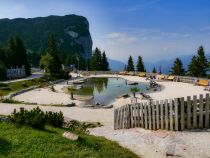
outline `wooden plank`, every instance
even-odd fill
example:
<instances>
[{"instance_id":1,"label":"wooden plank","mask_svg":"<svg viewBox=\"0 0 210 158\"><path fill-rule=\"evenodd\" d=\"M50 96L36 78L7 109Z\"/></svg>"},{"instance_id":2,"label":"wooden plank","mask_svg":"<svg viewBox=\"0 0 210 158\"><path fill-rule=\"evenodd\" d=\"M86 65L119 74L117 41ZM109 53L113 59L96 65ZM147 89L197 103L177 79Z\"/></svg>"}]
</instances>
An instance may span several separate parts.
<instances>
[{"instance_id":1,"label":"wooden plank","mask_svg":"<svg viewBox=\"0 0 210 158\"><path fill-rule=\"evenodd\" d=\"M151 104L148 104L147 109L148 107L148 119L149 129L152 130L152 121L151 108Z\"/></svg>"},{"instance_id":2,"label":"wooden plank","mask_svg":"<svg viewBox=\"0 0 210 158\"><path fill-rule=\"evenodd\" d=\"M199 128L203 128L203 96L201 93L199 100Z\"/></svg>"},{"instance_id":3,"label":"wooden plank","mask_svg":"<svg viewBox=\"0 0 210 158\"><path fill-rule=\"evenodd\" d=\"M210 121L209 118L209 107L210 105L209 94L206 94L206 100L205 113L206 111L205 120L205 128L208 128L209 126Z\"/></svg>"},{"instance_id":4,"label":"wooden plank","mask_svg":"<svg viewBox=\"0 0 210 158\"><path fill-rule=\"evenodd\" d=\"M116 113L117 109L114 109L114 130L116 130Z\"/></svg>"},{"instance_id":5,"label":"wooden plank","mask_svg":"<svg viewBox=\"0 0 210 158\"><path fill-rule=\"evenodd\" d=\"M131 113L131 128L135 127L134 126L134 122L133 113L133 105L130 105Z\"/></svg>"},{"instance_id":6,"label":"wooden plank","mask_svg":"<svg viewBox=\"0 0 210 158\"><path fill-rule=\"evenodd\" d=\"M170 99L169 104L169 109L170 113L169 111L170 117L170 130L173 130L173 101L174 100Z\"/></svg>"},{"instance_id":7,"label":"wooden plank","mask_svg":"<svg viewBox=\"0 0 210 158\"><path fill-rule=\"evenodd\" d=\"M195 94L193 97L193 128L197 128L197 97Z\"/></svg>"},{"instance_id":8,"label":"wooden plank","mask_svg":"<svg viewBox=\"0 0 210 158\"><path fill-rule=\"evenodd\" d=\"M178 131L179 130L178 121L178 116L179 118L178 111L178 100L177 97L174 101L175 115L174 114L175 120L175 130Z\"/></svg>"},{"instance_id":9,"label":"wooden plank","mask_svg":"<svg viewBox=\"0 0 210 158\"><path fill-rule=\"evenodd\" d=\"M163 100L161 100L160 103L161 115L160 113L161 117L160 115L161 119L161 129L164 129L164 107Z\"/></svg>"},{"instance_id":10,"label":"wooden plank","mask_svg":"<svg viewBox=\"0 0 210 158\"><path fill-rule=\"evenodd\" d=\"M156 130L156 121L155 117L156 113L156 106L154 102L152 101L151 105L152 113L152 129L155 130Z\"/></svg>"},{"instance_id":11,"label":"wooden plank","mask_svg":"<svg viewBox=\"0 0 210 158\"><path fill-rule=\"evenodd\" d=\"M128 105L128 128L131 128L131 107L132 106Z\"/></svg>"},{"instance_id":12,"label":"wooden plank","mask_svg":"<svg viewBox=\"0 0 210 158\"><path fill-rule=\"evenodd\" d=\"M160 129L160 120L159 107L159 101L156 101L156 128L159 129Z\"/></svg>"},{"instance_id":13,"label":"wooden plank","mask_svg":"<svg viewBox=\"0 0 210 158\"><path fill-rule=\"evenodd\" d=\"M141 124L141 118L142 120L140 113L140 108L141 108L140 104L137 104L137 112L138 124L137 124L139 128Z\"/></svg>"},{"instance_id":14,"label":"wooden plank","mask_svg":"<svg viewBox=\"0 0 210 158\"><path fill-rule=\"evenodd\" d=\"M143 103L140 104L140 108L141 122L141 126L139 127L144 127L144 116L143 111L144 113L143 104Z\"/></svg>"},{"instance_id":15,"label":"wooden plank","mask_svg":"<svg viewBox=\"0 0 210 158\"><path fill-rule=\"evenodd\" d=\"M145 129L148 129L148 107L147 103L144 103L144 118L145 118L144 120L145 122L144 121Z\"/></svg>"},{"instance_id":16,"label":"wooden plank","mask_svg":"<svg viewBox=\"0 0 210 158\"><path fill-rule=\"evenodd\" d=\"M136 104L134 104L133 107L133 115L134 119L133 117L134 123L133 127L136 127L136 121L137 123L136 116L136 110L137 112L136 108Z\"/></svg>"},{"instance_id":17,"label":"wooden plank","mask_svg":"<svg viewBox=\"0 0 210 158\"><path fill-rule=\"evenodd\" d=\"M191 97L189 96L187 96L187 129L191 129Z\"/></svg>"},{"instance_id":18,"label":"wooden plank","mask_svg":"<svg viewBox=\"0 0 210 158\"><path fill-rule=\"evenodd\" d=\"M165 115L164 113L165 117L165 129L168 130L168 122L169 118L168 117L168 102L167 98L164 102Z\"/></svg>"},{"instance_id":19,"label":"wooden plank","mask_svg":"<svg viewBox=\"0 0 210 158\"><path fill-rule=\"evenodd\" d=\"M181 106L180 104L181 108L180 106L181 112L181 116L180 120L181 126L181 130L184 130L185 128L185 112L184 111L185 107L184 102L184 98L182 98L184 97L180 98L180 102Z\"/></svg>"}]
</instances>

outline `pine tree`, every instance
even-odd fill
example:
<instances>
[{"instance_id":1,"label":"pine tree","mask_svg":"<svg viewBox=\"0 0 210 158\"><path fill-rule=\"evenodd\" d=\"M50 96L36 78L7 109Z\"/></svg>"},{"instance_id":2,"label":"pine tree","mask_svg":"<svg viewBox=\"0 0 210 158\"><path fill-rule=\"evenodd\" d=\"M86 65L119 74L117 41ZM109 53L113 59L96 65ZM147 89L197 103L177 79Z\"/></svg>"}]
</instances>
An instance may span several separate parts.
<instances>
[{"instance_id":1,"label":"pine tree","mask_svg":"<svg viewBox=\"0 0 210 158\"><path fill-rule=\"evenodd\" d=\"M58 77L62 70L62 67L60 59L58 55L57 47L55 37L52 33L49 38L47 53L48 53L52 56L53 60L53 63L52 61L49 67L51 75L56 77L57 75Z\"/></svg>"},{"instance_id":2,"label":"pine tree","mask_svg":"<svg viewBox=\"0 0 210 158\"><path fill-rule=\"evenodd\" d=\"M200 46L198 49L197 63L198 65L197 64L198 68L198 76L201 77L206 77L207 73L206 75L208 68L208 62L205 56L205 54L203 46Z\"/></svg>"},{"instance_id":3,"label":"pine tree","mask_svg":"<svg viewBox=\"0 0 210 158\"><path fill-rule=\"evenodd\" d=\"M18 58L16 58L17 62L16 62L18 67L26 66L25 67L25 72L28 77L31 73L31 68L27 53L23 42L17 35L15 38L15 54L17 55L14 55Z\"/></svg>"},{"instance_id":4,"label":"pine tree","mask_svg":"<svg viewBox=\"0 0 210 158\"><path fill-rule=\"evenodd\" d=\"M142 57L140 55L138 58L137 67L136 65L137 71L142 72L146 72L145 68L144 67L143 60L142 62Z\"/></svg>"},{"instance_id":5,"label":"pine tree","mask_svg":"<svg viewBox=\"0 0 210 158\"><path fill-rule=\"evenodd\" d=\"M152 71L152 73L157 73L155 66Z\"/></svg>"},{"instance_id":6,"label":"pine tree","mask_svg":"<svg viewBox=\"0 0 210 158\"><path fill-rule=\"evenodd\" d=\"M127 69L127 71L134 71L134 66L132 57L130 56L128 60Z\"/></svg>"},{"instance_id":7,"label":"pine tree","mask_svg":"<svg viewBox=\"0 0 210 158\"><path fill-rule=\"evenodd\" d=\"M102 70L102 55L100 49L96 47L96 48L93 52L91 59L91 66L90 66L92 71L98 71Z\"/></svg>"},{"instance_id":8,"label":"pine tree","mask_svg":"<svg viewBox=\"0 0 210 158\"><path fill-rule=\"evenodd\" d=\"M17 64L18 61L16 59L17 57L15 53L15 41L13 37L11 36L10 35L8 42L8 55L7 53L8 59L8 66L7 64L8 68L12 67L16 67L18 63Z\"/></svg>"},{"instance_id":9,"label":"pine tree","mask_svg":"<svg viewBox=\"0 0 210 158\"><path fill-rule=\"evenodd\" d=\"M193 57L190 64L189 63L188 70L188 75L191 76L198 77L198 66L196 65L198 65L196 56L193 56Z\"/></svg>"},{"instance_id":10,"label":"pine tree","mask_svg":"<svg viewBox=\"0 0 210 158\"><path fill-rule=\"evenodd\" d=\"M109 69L109 64L107 60L107 58L105 52L103 52L102 55L102 61L101 70L104 71L108 71Z\"/></svg>"},{"instance_id":11,"label":"pine tree","mask_svg":"<svg viewBox=\"0 0 210 158\"><path fill-rule=\"evenodd\" d=\"M171 67L171 72L173 75L177 75L181 76L184 75L185 70L184 70L182 62L179 58L176 58L175 62L174 60L174 64L172 68Z\"/></svg>"},{"instance_id":12,"label":"pine tree","mask_svg":"<svg viewBox=\"0 0 210 158\"><path fill-rule=\"evenodd\" d=\"M209 67L208 66L208 62L205 56L205 54L203 46L200 46L198 49L197 56L193 56L192 60L188 67L188 75L198 77L205 77L207 76L207 72Z\"/></svg>"}]
</instances>

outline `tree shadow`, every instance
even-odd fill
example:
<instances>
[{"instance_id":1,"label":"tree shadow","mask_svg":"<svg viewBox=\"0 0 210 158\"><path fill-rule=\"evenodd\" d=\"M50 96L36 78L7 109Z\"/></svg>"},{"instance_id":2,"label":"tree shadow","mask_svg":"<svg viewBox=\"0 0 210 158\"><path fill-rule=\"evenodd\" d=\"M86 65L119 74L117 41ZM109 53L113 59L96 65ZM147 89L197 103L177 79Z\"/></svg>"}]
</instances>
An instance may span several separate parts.
<instances>
[{"instance_id":1,"label":"tree shadow","mask_svg":"<svg viewBox=\"0 0 210 158\"><path fill-rule=\"evenodd\" d=\"M11 143L5 139L1 138L0 139L0 156L4 156L8 155L12 147L11 148Z\"/></svg>"}]
</instances>

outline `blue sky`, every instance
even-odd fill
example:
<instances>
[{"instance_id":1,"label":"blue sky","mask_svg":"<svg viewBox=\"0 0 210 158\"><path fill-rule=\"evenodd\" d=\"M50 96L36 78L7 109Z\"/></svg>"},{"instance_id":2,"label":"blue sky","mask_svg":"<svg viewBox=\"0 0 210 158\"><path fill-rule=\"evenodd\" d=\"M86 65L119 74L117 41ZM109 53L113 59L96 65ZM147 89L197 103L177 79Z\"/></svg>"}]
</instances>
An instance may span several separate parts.
<instances>
[{"instance_id":1,"label":"blue sky","mask_svg":"<svg viewBox=\"0 0 210 158\"><path fill-rule=\"evenodd\" d=\"M94 43L94 47L97 46L106 51L109 58L126 61L129 55L132 55L135 59L139 55L141 55L145 61L149 62L160 60L165 60L184 55L196 53L196 51L199 45L204 45L206 52L210 52L210 0L44 0L0 0L0 18L32 17L54 15L79 14L88 18L90 25L90 30Z\"/></svg>"}]
</instances>

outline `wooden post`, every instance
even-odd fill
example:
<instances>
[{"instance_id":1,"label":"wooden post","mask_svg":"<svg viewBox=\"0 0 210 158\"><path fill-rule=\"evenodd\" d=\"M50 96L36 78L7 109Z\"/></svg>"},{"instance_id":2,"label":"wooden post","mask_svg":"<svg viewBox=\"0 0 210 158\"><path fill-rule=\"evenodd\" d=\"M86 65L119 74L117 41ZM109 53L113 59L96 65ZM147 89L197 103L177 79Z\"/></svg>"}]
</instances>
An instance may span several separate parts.
<instances>
[{"instance_id":1,"label":"wooden post","mask_svg":"<svg viewBox=\"0 0 210 158\"><path fill-rule=\"evenodd\" d=\"M199 101L199 128L203 128L203 96L201 93Z\"/></svg>"},{"instance_id":2,"label":"wooden post","mask_svg":"<svg viewBox=\"0 0 210 158\"><path fill-rule=\"evenodd\" d=\"M187 129L191 129L191 98L189 95L187 98Z\"/></svg>"},{"instance_id":3,"label":"wooden post","mask_svg":"<svg viewBox=\"0 0 210 158\"><path fill-rule=\"evenodd\" d=\"M185 115L184 111L185 107L184 102L184 98L182 98L184 97L180 98L181 108L180 106L181 112L181 120L180 118L181 124L181 130L184 130L185 128Z\"/></svg>"},{"instance_id":4,"label":"wooden post","mask_svg":"<svg viewBox=\"0 0 210 158\"><path fill-rule=\"evenodd\" d=\"M177 97L174 101L175 113L175 130L178 131L179 130L178 123L178 116L179 118L178 111L178 100Z\"/></svg>"},{"instance_id":5,"label":"wooden post","mask_svg":"<svg viewBox=\"0 0 210 158\"><path fill-rule=\"evenodd\" d=\"M169 112L170 116L170 130L173 130L173 100L171 98L170 100L169 106L170 110L170 114Z\"/></svg>"},{"instance_id":6,"label":"wooden post","mask_svg":"<svg viewBox=\"0 0 210 158\"><path fill-rule=\"evenodd\" d=\"M193 97L193 128L197 128L197 97L195 94Z\"/></svg>"},{"instance_id":7,"label":"wooden post","mask_svg":"<svg viewBox=\"0 0 210 158\"><path fill-rule=\"evenodd\" d=\"M209 94L206 94L206 102L205 113L206 111L205 120L205 128L208 128L209 126L210 121L209 118L209 107L210 105Z\"/></svg>"},{"instance_id":8,"label":"wooden post","mask_svg":"<svg viewBox=\"0 0 210 158\"><path fill-rule=\"evenodd\" d=\"M164 109L163 100L160 101L161 115L161 129L164 129L164 110L163 107Z\"/></svg>"},{"instance_id":9,"label":"wooden post","mask_svg":"<svg viewBox=\"0 0 210 158\"><path fill-rule=\"evenodd\" d=\"M159 101L156 101L156 124L157 122L156 127L158 129L160 129L160 120L159 107Z\"/></svg>"},{"instance_id":10,"label":"wooden post","mask_svg":"<svg viewBox=\"0 0 210 158\"><path fill-rule=\"evenodd\" d=\"M148 108L147 103L144 103L144 114L145 118L144 116L145 120L144 118L145 122L144 125L145 123L145 128L148 129Z\"/></svg>"},{"instance_id":11,"label":"wooden post","mask_svg":"<svg viewBox=\"0 0 210 158\"><path fill-rule=\"evenodd\" d=\"M155 130L156 130L156 123L155 116L156 112L154 111L156 111L156 107L155 102L152 101L151 108L152 106L152 129Z\"/></svg>"},{"instance_id":12,"label":"wooden post","mask_svg":"<svg viewBox=\"0 0 210 158\"><path fill-rule=\"evenodd\" d=\"M140 108L141 122L141 126L139 127L144 127L144 115L146 114L143 114L143 110L144 112L143 107L143 103L141 103L140 106L142 108Z\"/></svg>"},{"instance_id":13,"label":"wooden post","mask_svg":"<svg viewBox=\"0 0 210 158\"><path fill-rule=\"evenodd\" d=\"M168 100L166 99L164 103L165 115L165 129L168 130L168 119L169 121L168 114Z\"/></svg>"},{"instance_id":14,"label":"wooden post","mask_svg":"<svg viewBox=\"0 0 210 158\"><path fill-rule=\"evenodd\" d=\"M149 129L152 130L152 120L151 116L152 118L151 113L151 104L148 104L147 108L148 106L148 117L149 125Z\"/></svg>"},{"instance_id":15,"label":"wooden post","mask_svg":"<svg viewBox=\"0 0 210 158\"><path fill-rule=\"evenodd\" d=\"M137 119L138 123L137 121L137 127L140 127L141 121L142 117L141 119L140 110L141 107L140 104L137 104Z\"/></svg>"}]
</instances>

